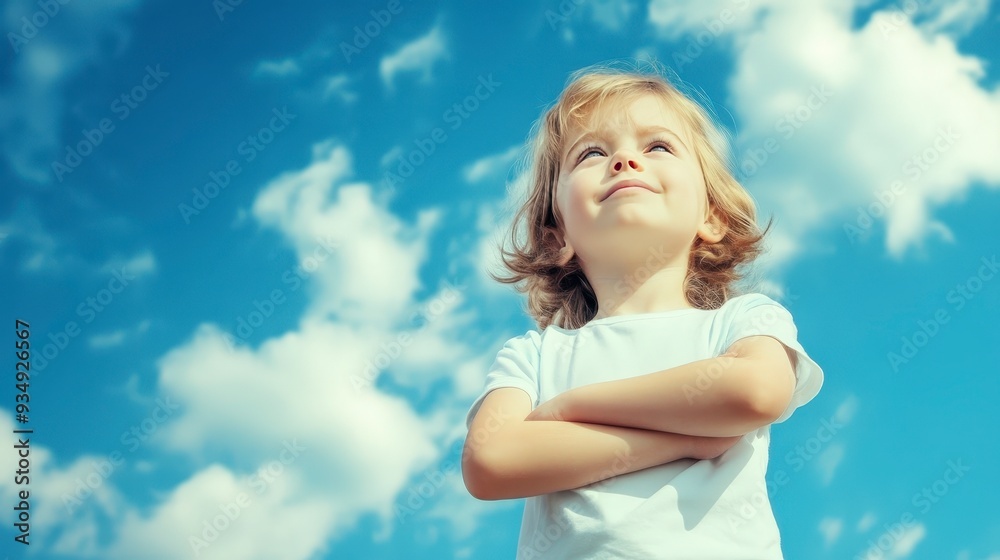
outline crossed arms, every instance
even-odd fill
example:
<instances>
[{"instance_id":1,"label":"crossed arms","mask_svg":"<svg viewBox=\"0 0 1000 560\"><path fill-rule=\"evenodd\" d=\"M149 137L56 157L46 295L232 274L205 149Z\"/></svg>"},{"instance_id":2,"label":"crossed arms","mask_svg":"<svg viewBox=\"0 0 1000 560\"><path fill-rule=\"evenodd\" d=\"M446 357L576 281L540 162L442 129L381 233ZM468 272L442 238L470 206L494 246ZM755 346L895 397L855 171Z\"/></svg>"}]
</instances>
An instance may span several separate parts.
<instances>
[{"instance_id":1,"label":"crossed arms","mask_svg":"<svg viewBox=\"0 0 1000 560\"><path fill-rule=\"evenodd\" d=\"M789 404L794 386L795 353L770 336L752 336L739 339L721 356L639 376L578 387L561 394L532 410L528 393L516 388L502 388L490 391L473 420L463 449L462 470L466 487L475 498L486 500L521 498L581 487L611 477L682 459L712 459L722 454L745 434L775 421Z\"/></svg>"}]
</instances>

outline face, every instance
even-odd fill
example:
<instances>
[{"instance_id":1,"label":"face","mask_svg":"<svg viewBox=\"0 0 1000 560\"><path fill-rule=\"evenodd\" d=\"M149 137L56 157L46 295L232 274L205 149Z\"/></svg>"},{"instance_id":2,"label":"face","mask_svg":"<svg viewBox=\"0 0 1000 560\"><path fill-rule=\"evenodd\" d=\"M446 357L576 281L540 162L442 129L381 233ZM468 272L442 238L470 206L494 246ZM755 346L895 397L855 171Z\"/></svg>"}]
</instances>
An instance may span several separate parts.
<instances>
[{"instance_id":1,"label":"face","mask_svg":"<svg viewBox=\"0 0 1000 560\"><path fill-rule=\"evenodd\" d=\"M659 97L647 93L617 110L630 118L610 110L591 126L592 130L570 130L563 153L555 200L564 222L564 240L585 265L617 259L634 259L655 250L674 256L673 261L686 263L687 253L696 237L712 238L712 232L707 222L707 196L704 178L689 135L682 123Z\"/></svg>"}]
</instances>

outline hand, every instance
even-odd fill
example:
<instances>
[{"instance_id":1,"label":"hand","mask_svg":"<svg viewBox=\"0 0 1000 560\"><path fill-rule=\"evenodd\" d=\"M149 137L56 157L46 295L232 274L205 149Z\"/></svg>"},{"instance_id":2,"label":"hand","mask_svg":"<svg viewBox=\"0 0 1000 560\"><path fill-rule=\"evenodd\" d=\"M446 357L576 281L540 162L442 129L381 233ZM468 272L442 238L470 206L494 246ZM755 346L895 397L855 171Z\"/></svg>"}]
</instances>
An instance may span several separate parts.
<instances>
[{"instance_id":1,"label":"hand","mask_svg":"<svg viewBox=\"0 0 1000 560\"><path fill-rule=\"evenodd\" d=\"M561 399L562 395L559 395L541 404L533 410L525 417L524 421L536 421L540 420L555 421L566 421L564 406L565 399Z\"/></svg>"}]
</instances>

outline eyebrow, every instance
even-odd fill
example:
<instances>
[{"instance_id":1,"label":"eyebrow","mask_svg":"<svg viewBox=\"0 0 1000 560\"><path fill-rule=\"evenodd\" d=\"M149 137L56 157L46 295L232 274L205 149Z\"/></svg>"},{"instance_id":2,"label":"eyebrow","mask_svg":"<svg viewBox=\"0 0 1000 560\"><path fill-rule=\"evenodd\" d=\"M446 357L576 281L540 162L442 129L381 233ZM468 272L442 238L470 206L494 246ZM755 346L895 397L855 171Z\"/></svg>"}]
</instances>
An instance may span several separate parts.
<instances>
[{"instance_id":1,"label":"eyebrow","mask_svg":"<svg viewBox=\"0 0 1000 560\"><path fill-rule=\"evenodd\" d=\"M653 125L639 128L638 127L637 132L639 137L649 136L653 133L665 133L673 137L685 150L690 152L686 144L680 136L672 130L662 125ZM608 133L607 129L600 131L589 131L584 134L573 143L566 152L562 160L564 160L576 151L579 145L591 140L599 140Z\"/></svg>"}]
</instances>

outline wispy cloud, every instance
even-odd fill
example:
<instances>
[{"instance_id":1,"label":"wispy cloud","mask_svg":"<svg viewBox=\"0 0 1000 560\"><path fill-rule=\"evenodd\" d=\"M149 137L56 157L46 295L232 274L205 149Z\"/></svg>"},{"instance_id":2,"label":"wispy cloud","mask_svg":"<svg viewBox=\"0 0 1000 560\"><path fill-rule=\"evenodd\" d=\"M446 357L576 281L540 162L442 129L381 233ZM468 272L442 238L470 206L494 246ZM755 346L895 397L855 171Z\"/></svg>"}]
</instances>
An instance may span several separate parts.
<instances>
[{"instance_id":1,"label":"wispy cloud","mask_svg":"<svg viewBox=\"0 0 1000 560\"><path fill-rule=\"evenodd\" d=\"M101 267L101 272L105 274L114 274L115 272L122 271L126 273L137 277L151 274L157 271L157 264L156 259L151 250L147 249L127 259L119 258L112 258Z\"/></svg>"},{"instance_id":2,"label":"wispy cloud","mask_svg":"<svg viewBox=\"0 0 1000 560\"><path fill-rule=\"evenodd\" d=\"M966 34L985 20L989 13L990 0L929 0L919 4L919 10L914 16L918 26L932 34L939 33L949 33L960 37Z\"/></svg>"},{"instance_id":3,"label":"wispy cloud","mask_svg":"<svg viewBox=\"0 0 1000 560\"><path fill-rule=\"evenodd\" d=\"M837 539L841 533L843 527L843 523L841 519L837 518L825 517L820 522L818 528L824 539L824 543L828 549Z\"/></svg>"},{"instance_id":4,"label":"wispy cloud","mask_svg":"<svg viewBox=\"0 0 1000 560\"><path fill-rule=\"evenodd\" d=\"M926 535L926 527L922 522L918 522L912 526L905 528L902 535L897 538L890 552L893 558L906 558L910 556L917 545L923 540Z\"/></svg>"},{"instance_id":5,"label":"wispy cloud","mask_svg":"<svg viewBox=\"0 0 1000 560\"><path fill-rule=\"evenodd\" d=\"M88 343L91 348L98 349L104 349L120 345L124 342L127 334L125 330L120 329L106 333L101 333L93 335L88 339Z\"/></svg>"},{"instance_id":6,"label":"wispy cloud","mask_svg":"<svg viewBox=\"0 0 1000 560\"><path fill-rule=\"evenodd\" d=\"M816 466L821 478L821 483L825 486L829 486L833 479L837 469L843 460L845 453L845 446L840 443L832 443L817 457Z\"/></svg>"},{"instance_id":7,"label":"wispy cloud","mask_svg":"<svg viewBox=\"0 0 1000 560\"><path fill-rule=\"evenodd\" d=\"M463 170L463 176L466 181L470 183L476 183L488 177L496 176L503 172L508 170L511 164L520 152L521 146L517 145L509 148L503 152L483 157L465 166Z\"/></svg>"},{"instance_id":8,"label":"wispy cloud","mask_svg":"<svg viewBox=\"0 0 1000 560\"><path fill-rule=\"evenodd\" d=\"M280 60L263 60L258 63L253 73L258 76L272 76L283 77L301 74L301 69L298 62L293 57Z\"/></svg>"},{"instance_id":9,"label":"wispy cloud","mask_svg":"<svg viewBox=\"0 0 1000 560\"><path fill-rule=\"evenodd\" d=\"M88 343L91 348L101 350L122 345L130 337L138 335L147 331L151 323L148 319L139 322L136 326L126 329L122 328L107 332L94 334L88 338Z\"/></svg>"},{"instance_id":10,"label":"wispy cloud","mask_svg":"<svg viewBox=\"0 0 1000 560\"><path fill-rule=\"evenodd\" d=\"M61 245L55 236L42 221L36 210L34 205L26 200L21 200L15 207L10 217L5 221L0 222L0 233L3 237L0 243L0 253L12 250L18 245L26 253L21 265L22 270L33 272L60 270L66 265L66 257L60 253Z\"/></svg>"},{"instance_id":11,"label":"wispy cloud","mask_svg":"<svg viewBox=\"0 0 1000 560\"><path fill-rule=\"evenodd\" d=\"M866 512L859 520L857 526L857 531L863 533L867 531L874 525L877 520L877 516L872 512Z\"/></svg>"},{"instance_id":12,"label":"wispy cloud","mask_svg":"<svg viewBox=\"0 0 1000 560\"><path fill-rule=\"evenodd\" d=\"M331 97L336 97L345 103L352 103L357 100L358 95L348 88L351 81L348 75L344 73L340 73L326 78L323 82L323 98L327 99Z\"/></svg>"},{"instance_id":13,"label":"wispy cloud","mask_svg":"<svg viewBox=\"0 0 1000 560\"><path fill-rule=\"evenodd\" d=\"M60 134L68 100L65 86L83 70L93 64L101 64L108 51L108 45L119 51L128 43L130 32L124 21L141 2L135 0L100 0L67 7L56 14L57 20L42 28L13 57L6 86L0 88L0 106L18 107L18 111L3 111L0 115L0 146L10 165L21 178L36 183L49 183L53 177L50 166L63 142ZM6 5L2 15L5 30L23 28L21 18L39 11L38 4L30 0L16 0Z\"/></svg>"},{"instance_id":14,"label":"wispy cloud","mask_svg":"<svg viewBox=\"0 0 1000 560\"><path fill-rule=\"evenodd\" d=\"M403 46L396 51L383 57L379 65L379 71L383 82L388 89L393 89L394 80L398 74L409 72L420 73L422 81L429 82L432 77L431 71L434 64L438 61L449 57L444 36L440 24L433 27L428 33Z\"/></svg>"}]
</instances>

